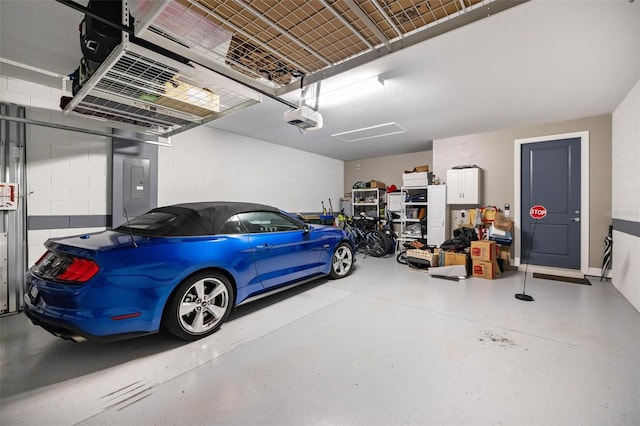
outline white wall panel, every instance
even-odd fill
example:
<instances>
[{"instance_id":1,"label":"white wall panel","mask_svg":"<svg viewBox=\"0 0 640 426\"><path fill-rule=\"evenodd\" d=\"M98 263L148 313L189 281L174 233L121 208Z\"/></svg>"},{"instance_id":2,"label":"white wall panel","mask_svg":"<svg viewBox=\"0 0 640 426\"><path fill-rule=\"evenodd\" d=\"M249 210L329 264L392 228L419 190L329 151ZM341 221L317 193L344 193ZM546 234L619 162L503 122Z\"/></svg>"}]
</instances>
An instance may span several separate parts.
<instances>
[{"instance_id":1,"label":"white wall panel","mask_svg":"<svg viewBox=\"0 0 640 426\"><path fill-rule=\"evenodd\" d=\"M28 205L28 215L46 216L51 215L51 200L44 200L30 199Z\"/></svg>"},{"instance_id":2,"label":"white wall panel","mask_svg":"<svg viewBox=\"0 0 640 426\"><path fill-rule=\"evenodd\" d=\"M612 114L612 134L613 138L612 167L613 186L612 191L612 214L614 218L640 222L640 174L639 170L640 164L640 80Z\"/></svg>"},{"instance_id":3,"label":"white wall panel","mask_svg":"<svg viewBox=\"0 0 640 426\"><path fill-rule=\"evenodd\" d=\"M110 202L104 201L90 201L88 204L88 215L102 215L106 214L105 212L111 212L110 206ZM97 191L91 190L92 193L95 193Z\"/></svg>"},{"instance_id":4,"label":"white wall panel","mask_svg":"<svg viewBox=\"0 0 640 426\"><path fill-rule=\"evenodd\" d=\"M30 267L35 264L35 263L45 251L45 248L43 244L51 235L50 230L33 230L27 232L28 248L28 252L27 267Z\"/></svg>"},{"instance_id":5,"label":"white wall panel","mask_svg":"<svg viewBox=\"0 0 640 426\"><path fill-rule=\"evenodd\" d=\"M612 115L612 215L614 224L612 262L613 277L612 281L615 287L636 307L640 311L640 264L638 260L640 249L640 198L640 82L639 80ZM618 232L618 228L623 226L631 232Z\"/></svg>"},{"instance_id":6,"label":"white wall panel","mask_svg":"<svg viewBox=\"0 0 640 426\"><path fill-rule=\"evenodd\" d=\"M321 210L321 200L328 209L328 198L332 199L335 209L342 194L344 166L343 161L301 151L202 126L172 137L172 147L161 147L159 153L159 205L187 202L212 200L247 201L273 205L292 212L317 212Z\"/></svg>"},{"instance_id":7,"label":"white wall panel","mask_svg":"<svg viewBox=\"0 0 640 426\"><path fill-rule=\"evenodd\" d=\"M640 262L638 262L638 253L640 253L640 238L626 233L614 231L613 236L612 282L621 294L638 310L640 310L640 283L638 279L640 276Z\"/></svg>"},{"instance_id":8,"label":"white wall panel","mask_svg":"<svg viewBox=\"0 0 640 426\"><path fill-rule=\"evenodd\" d=\"M70 92L66 93L61 90L21 80L0 76L0 99L6 102L13 103L27 107L41 108L54 110L58 110L60 98L63 94L70 96Z\"/></svg>"}]
</instances>

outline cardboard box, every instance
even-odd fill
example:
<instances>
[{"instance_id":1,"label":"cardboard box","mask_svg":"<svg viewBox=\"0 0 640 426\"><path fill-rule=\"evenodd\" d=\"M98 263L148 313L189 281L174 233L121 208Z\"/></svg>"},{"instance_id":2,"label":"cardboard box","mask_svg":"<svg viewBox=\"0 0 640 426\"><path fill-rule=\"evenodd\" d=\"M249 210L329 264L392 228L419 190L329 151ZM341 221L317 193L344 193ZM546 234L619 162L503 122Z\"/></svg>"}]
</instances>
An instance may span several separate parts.
<instances>
[{"instance_id":1,"label":"cardboard box","mask_svg":"<svg viewBox=\"0 0 640 426\"><path fill-rule=\"evenodd\" d=\"M407 257L414 257L426 260L428 260L432 266L439 266L439 252L432 253L428 250L416 249L410 249L406 252Z\"/></svg>"},{"instance_id":2,"label":"cardboard box","mask_svg":"<svg viewBox=\"0 0 640 426\"><path fill-rule=\"evenodd\" d=\"M506 268L510 265L511 265L511 246L498 246L498 258L503 260L502 261L502 265Z\"/></svg>"},{"instance_id":3,"label":"cardboard box","mask_svg":"<svg viewBox=\"0 0 640 426\"><path fill-rule=\"evenodd\" d=\"M485 261L481 260L473 259L472 264L472 273L473 277L488 279L493 279L500 274L500 270L497 261Z\"/></svg>"},{"instance_id":4,"label":"cardboard box","mask_svg":"<svg viewBox=\"0 0 640 426\"><path fill-rule=\"evenodd\" d=\"M481 240L477 241L471 241L471 255L472 259L477 260L488 261L492 261L496 259L497 251L497 246L495 241Z\"/></svg>"},{"instance_id":5,"label":"cardboard box","mask_svg":"<svg viewBox=\"0 0 640 426\"><path fill-rule=\"evenodd\" d=\"M464 253L444 252L444 266L459 265L467 265L467 255Z\"/></svg>"},{"instance_id":6,"label":"cardboard box","mask_svg":"<svg viewBox=\"0 0 640 426\"><path fill-rule=\"evenodd\" d=\"M372 188L380 188L384 189L386 188L386 184L382 182L374 180L371 180L369 183L369 187Z\"/></svg>"},{"instance_id":7,"label":"cardboard box","mask_svg":"<svg viewBox=\"0 0 640 426\"><path fill-rule=\"evenodd\" d=\"M429 170L429 166L427 165L422 165L414 167L411 171L405 170L405 173L422 172L428 172Z\"/></svg>"},{"instance_id":8,"label":"cardboard box","mask_svg":"<svg viewBox=\"0 0 640 426\"><path fill-rule=\"evenodd\" d=\"M433 174L432 172L412 172L408 173L404 172L403 175L403 186L408 187L415 187L426 186L432 184Z\"/></svg>"},{"instance_id":9,"label":"cardboard box","mask_svg":"<svg viewBox=\"0 0 640 426\"><path fill-rule=\"evenodd\" d=\"M513 228L514 222L514 221L507 217L501 212L497 212L494 218L493 226L499 230L504 231L509 231Z\"/></svg>"}]
</instances>

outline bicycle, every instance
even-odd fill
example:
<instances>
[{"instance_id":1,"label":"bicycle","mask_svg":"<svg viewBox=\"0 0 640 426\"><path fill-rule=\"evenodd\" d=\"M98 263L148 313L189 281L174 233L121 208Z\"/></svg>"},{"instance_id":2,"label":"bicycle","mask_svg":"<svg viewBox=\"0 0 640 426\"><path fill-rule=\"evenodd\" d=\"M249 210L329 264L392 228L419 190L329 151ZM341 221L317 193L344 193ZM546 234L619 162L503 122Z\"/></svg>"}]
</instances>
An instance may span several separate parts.
<instances>
[{"instance_id":1,"label":"bicycle","mask_svg":"<svg viewBox=\"0 0 640 426\"><path fill-rule=\"evenodd\" d=\"M348 218L341 212L338 218L340 223L346 231L352 235L356 242L356 251L362 251L367 255L374 257L383 257L388 253L389 247L389 242L386 235L377 226L378 222L376 219L362 215L356 218Z\"/></svg>"},{"instance_id":2,"label":"bicycle","mask_svg":"<svg viewBox=\"0 0 640 426\"><path fill-rule=\"evenodd\" d=\"M387 239L388 243L388 249L387 254L395 254L397 246L398 235L393 228L393 221L395 213L392 212L387 209L385 211L385 217L382 223L381 229ZM399 217L397 214L396 216L398 219Z\"/></svg>"}]
</instances>

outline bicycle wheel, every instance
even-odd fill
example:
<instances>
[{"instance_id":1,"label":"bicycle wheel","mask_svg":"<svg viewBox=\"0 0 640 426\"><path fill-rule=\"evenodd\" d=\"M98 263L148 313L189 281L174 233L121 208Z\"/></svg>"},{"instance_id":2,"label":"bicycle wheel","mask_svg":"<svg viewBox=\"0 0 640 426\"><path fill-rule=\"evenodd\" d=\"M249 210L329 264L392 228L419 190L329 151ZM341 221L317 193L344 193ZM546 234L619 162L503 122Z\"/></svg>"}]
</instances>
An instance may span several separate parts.
<instances>
[{"instance_id":1,"label":"bicycle wheel","mask_svg":"<svg viewBox=\"0 0 640 426\"><path fill-rule=\"evenodd\" d=\"M388 243L388 254L395 254L396 252L396 237L395 237L393 232L386 230L388 231L384 231L384 233L387 239Z\"/></svg>"},{"instance_id":2,"label":"bicycle wheel","mask_svg":"<svg viewBox=\"0 0 640 426\"><path fill-rule=\"evenodd\" d=\"M366 239L367 243L365 247L366 253L374 257L382 257L386 255L388 251L388 240L386 236L382 231L378 230L373 230L366 233Z\"/></svg>"}]
</instances>

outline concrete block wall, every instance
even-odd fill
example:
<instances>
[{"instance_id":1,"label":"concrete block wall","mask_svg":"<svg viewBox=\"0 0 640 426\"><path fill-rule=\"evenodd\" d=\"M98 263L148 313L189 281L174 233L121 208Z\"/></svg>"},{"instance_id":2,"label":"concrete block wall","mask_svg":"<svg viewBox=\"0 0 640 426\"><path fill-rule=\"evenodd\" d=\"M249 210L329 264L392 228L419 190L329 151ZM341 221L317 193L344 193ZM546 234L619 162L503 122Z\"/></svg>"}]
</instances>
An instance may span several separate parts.
<instances>
[{"instance_id":1,"label":"concrete block wall","mask_svg":"<svg viewBox=\"0 0 640 426\"><path fill-rule=\"evenodd\" d=\"M159 158L158 204L162 205L185 202L215 200L256 202L275 206L293 212L320 212L322 200L328 209L328 199L331 198L335 209L343 190L344 161L334 159L202 126L172 137L172 147L160 147Z\"/></svg>"},{"instance_id":2,"label":"concrete block wall","mask_svg":"<svg viewBox=\"0 0 640 426\"><path fill-rule=\"evenodd\" d=\"M31 221L35 217L73 217L108 216L111 212L110 166L111 150L111 142L110 138L37 126L28 125L26 136L27 172L27 214ZM101 231L105 227L93 228L73 228L63 229L29 229L28 234L29 249L28 255L30 265L43 253L43 244L47 238ZM59 122L70 126L73 120L61 120L57 112L31 109L27 113L27 117L38 121ZM107 131L105 127L96 130ZM86 128L87 124L83 122L82 126Z\"/></svg>"},{"instance_id":3,"label":"concrete block wall","mask_svg":"<svg viewBox=\"0 0 640 426\"><path fill-rule=\"evenodd\" d=\"M111 195L110 180L111 138L33 125L26 125L26 163L27 185L20 190L27 205L27 215L31 224L37 219L40 224L66 220L71 217L80 219L94 216L105 217L111 213L110 199ZM62 90L0 76L0 101L26 106L26 119L60 124L105 132L108 128L98 123L71 117L64 117L58 105ZM55 228L49 229L29 229L27 234L28 246L28 266L32 265L44 252L43 244L48 238L102 231L105 227L73 228Z\"/></svg>"},{"instance_id":4,"label":"concrete block wall","mask_svg":"<svg viewBox=\"0 0 640 426\"><path fill-rule=\"evenodd\" d=\"M0 75L0 98L3 102L12 103L26 107L47 109L50 110L59 110L59 103L60 97L64 94L71 97L71 92L63 92L61 83L60 89L50 87L33 83L27 81L10 78Z\"/></svg>"}]
</instances>

